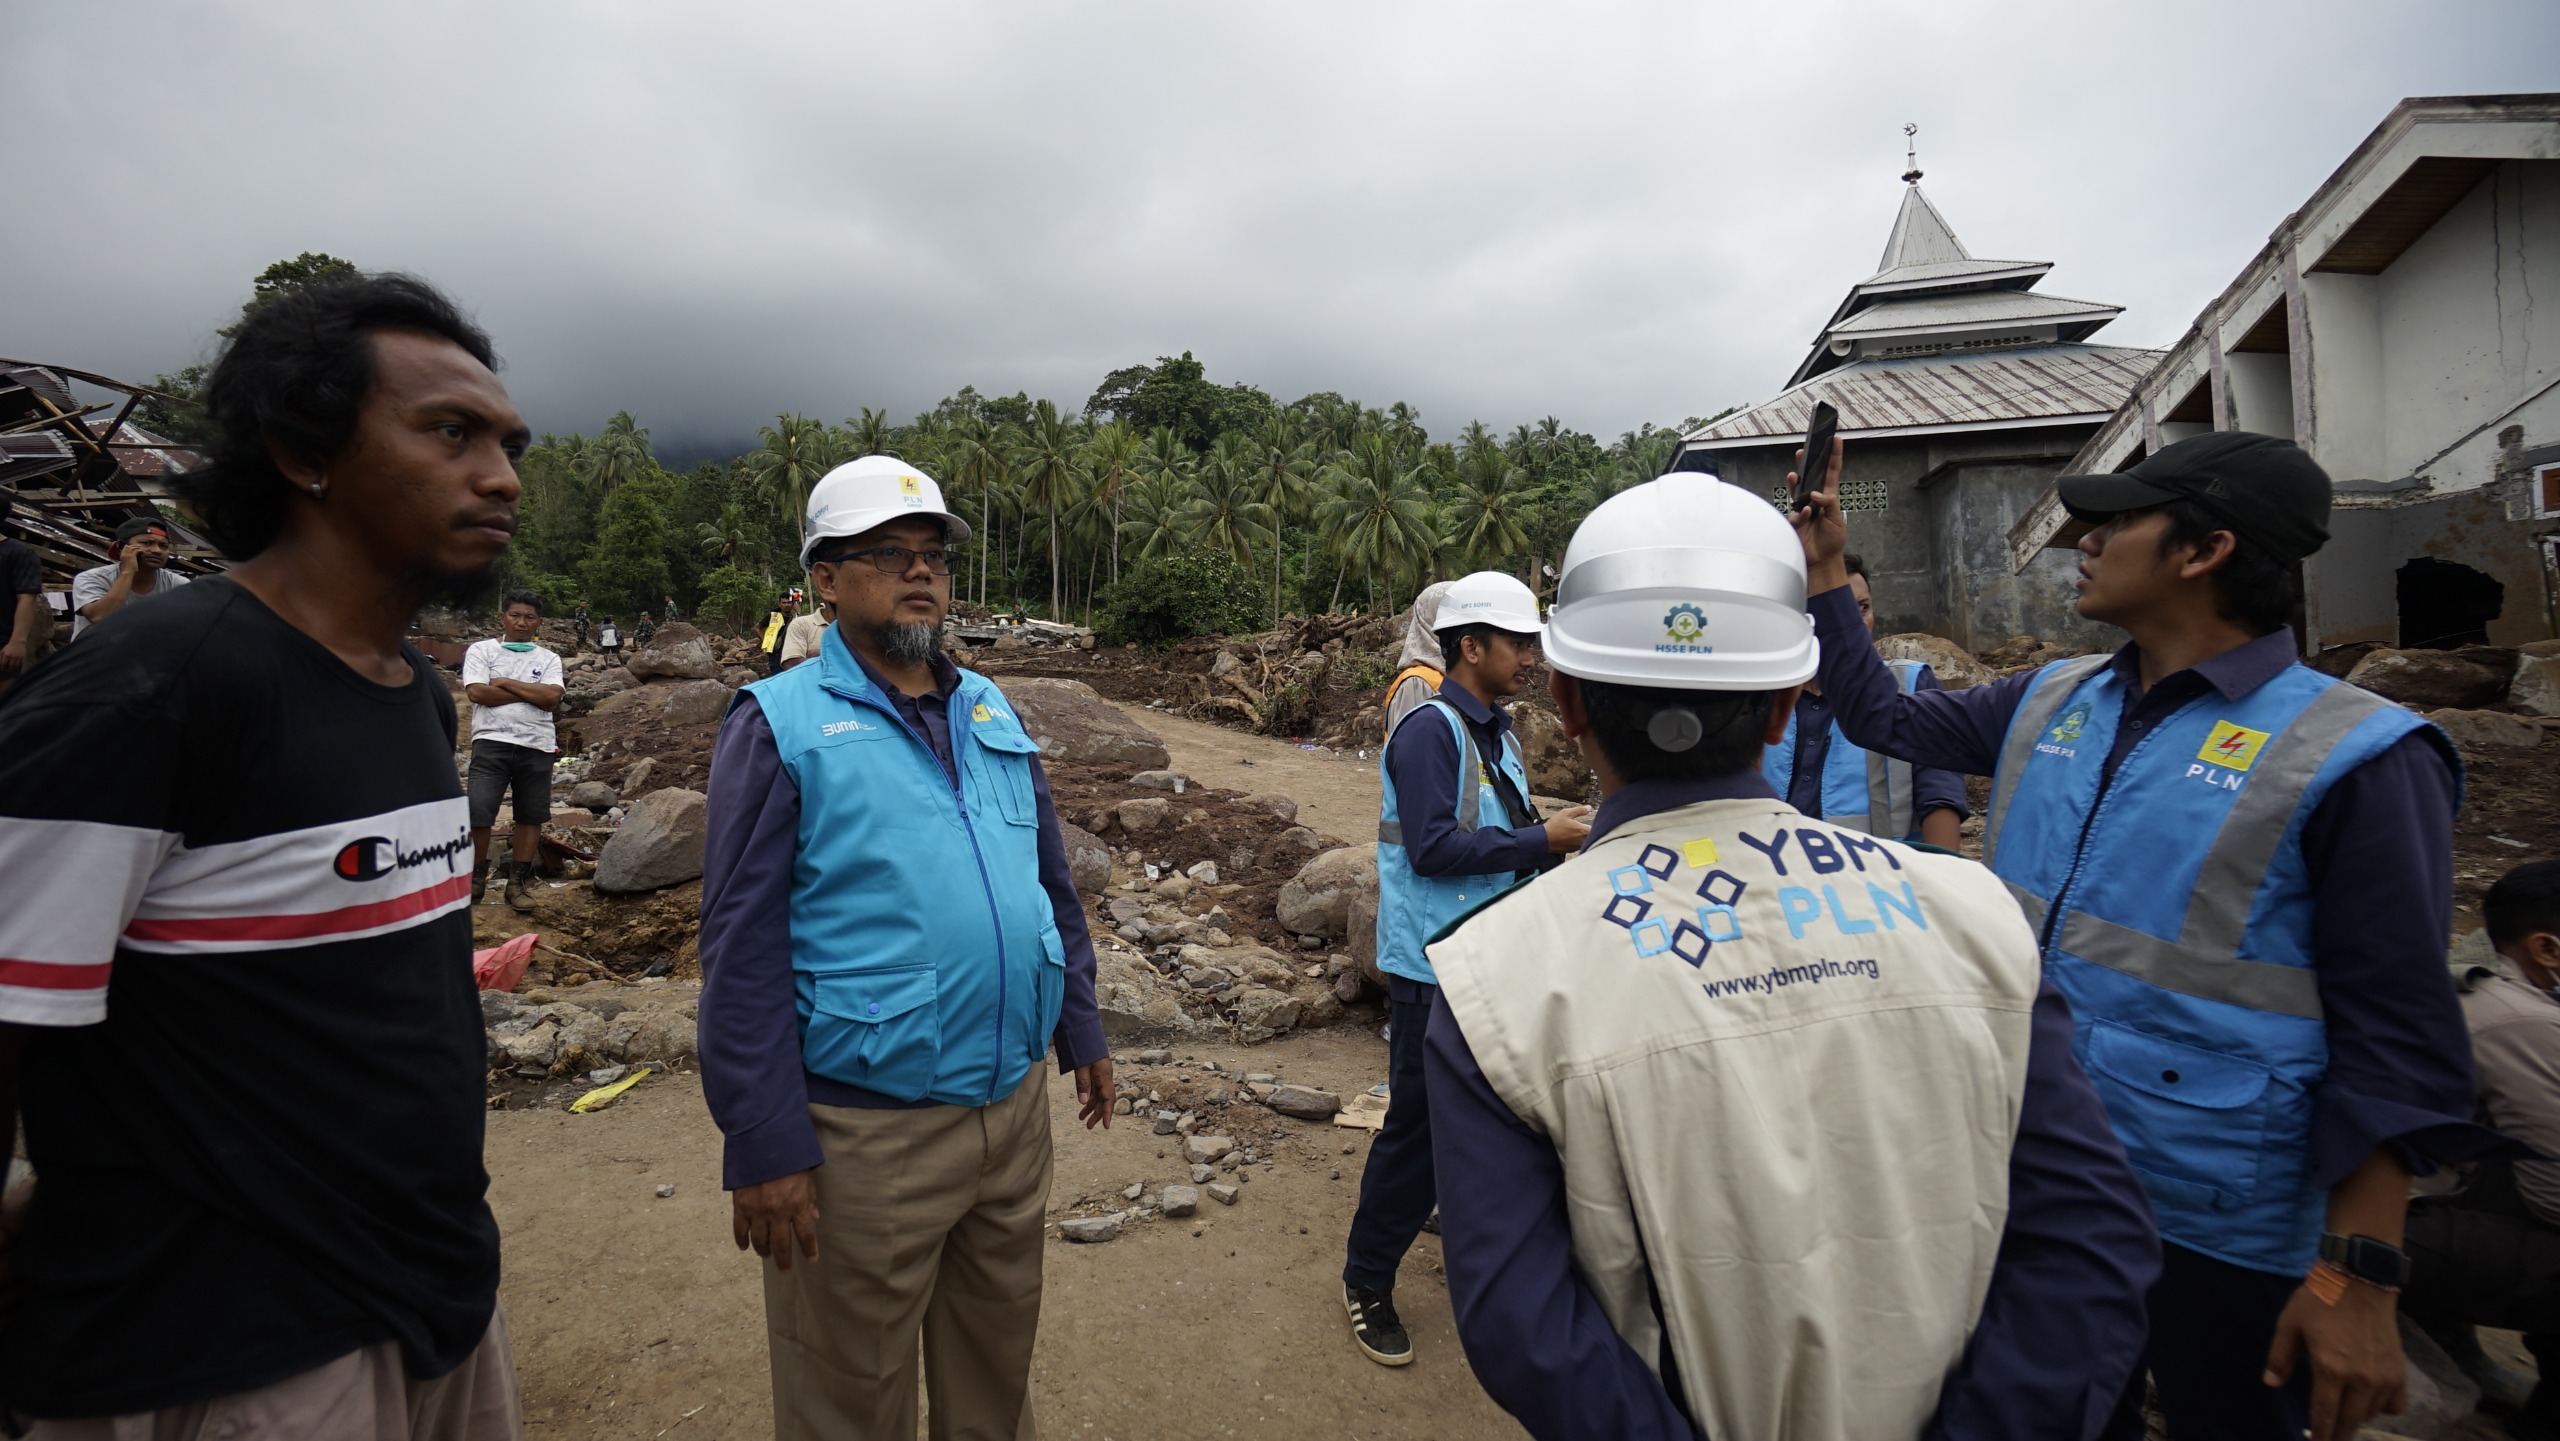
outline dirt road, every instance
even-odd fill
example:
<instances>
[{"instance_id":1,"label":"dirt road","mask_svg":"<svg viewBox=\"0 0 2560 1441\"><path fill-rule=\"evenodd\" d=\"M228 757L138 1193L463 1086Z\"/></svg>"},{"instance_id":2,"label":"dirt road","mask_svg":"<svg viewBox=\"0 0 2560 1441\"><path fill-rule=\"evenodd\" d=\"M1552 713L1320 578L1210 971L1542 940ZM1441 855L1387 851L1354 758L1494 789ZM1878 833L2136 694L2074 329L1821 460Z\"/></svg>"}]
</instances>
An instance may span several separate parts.
<instances>
[{"instance_id":1,"label":"dirt road","mask_svg":"<svg viewBox=\"0 0 2560 1441\"><path fill-rule=\"evenodd\" d=\"M1161 736L1171 756L1171 767L1201 783L1246 792L1269 791L1289 796L1299 803L1299 821L1322 833L1358 843L1374 838L1380 810L1380 780L1375 752L1363 761L1353 752L1337 754L1131 706L1121 708Z\"/></svg>"},{"instance_id":2,"label":"dirt road","mask_svg":"<svg viewBox=\"0 0 2560 1441\"><path fill-rule=\"evenodd\" d=\"M1045 1435L1077 1441L1138 1441L1163 1436L1412 1438L1517 1436L1522 1433L1481 1394L1453 1333L1436 1238L1424 1236L1405 1265L1399 1299L1417 1340L1418 1362L1393 1372L1361 1359L1349 1343L1335 1279L1369 1133L1278 1119L1286 1131L1231 1209L1204 1200L1199 1218L1135 1224L1107 1245L1049 1242L1044 1317L1034 1373L1035 1411ZM488 1146L493 1201L505 1240L505 1296L533 1437L765 1437L771 1424L757 1263L733 1249L719 1176L720 1139L691 1074L647 1081L611 1109L583 1117L552 1111L492 1114ZM1187 1179L1178 1149L1125 1116L1107 1133L1074 1129L1072 1083L1059 1077L1050 1090L1058 1152L1052 1218L1143 1180L1151 1189ZM1374 1032L1343 1028L1256 1047L1207 1047L1175 1053L1349 1091L1380 1078L1385 1052Z\"/></svg>"}]
</instances>

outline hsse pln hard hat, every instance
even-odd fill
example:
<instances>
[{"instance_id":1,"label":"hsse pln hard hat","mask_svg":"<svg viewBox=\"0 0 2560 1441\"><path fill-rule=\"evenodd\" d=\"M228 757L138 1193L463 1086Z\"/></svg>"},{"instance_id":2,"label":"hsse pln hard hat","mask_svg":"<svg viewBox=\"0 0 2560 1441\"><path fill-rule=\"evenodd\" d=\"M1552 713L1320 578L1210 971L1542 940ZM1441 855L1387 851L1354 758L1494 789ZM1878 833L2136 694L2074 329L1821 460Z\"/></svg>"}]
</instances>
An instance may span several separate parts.
<instances>
[{"instance_id":1,"label":"hsse pln hard hat","mask_svg":"<svg viewBox=\"0 0 2560 1441\"><path fill-rule=\"evenodd\" d=\"M920 470L890 455L869 455L833 468L810 490L804 520L804 539L798 555L802 569L809 567L811 551L821 540L857 535L890 521L911 517L935 519L945 524L947 543L966 541L972 532L964 520L947 510L938 484Z\"/></svg>"},{"instance_id":2,"label":"hsse pln hard hat","mask_svg":"<svg viewBox=\"0 0 2560 1441\"><path fill-rule=\"evenodd\" d=\"M1545 659L1555 670L1580 679L1633 686L1725 691L1772 691L1802 683L1815 675L1819 652L1805 604L1807 580L1801 545L1790 523L1767 500L1711 476L1675 472L1622 492L1594 509L1579 526L1566 550L1544 638Z\"/></svg>"}]
</instances>

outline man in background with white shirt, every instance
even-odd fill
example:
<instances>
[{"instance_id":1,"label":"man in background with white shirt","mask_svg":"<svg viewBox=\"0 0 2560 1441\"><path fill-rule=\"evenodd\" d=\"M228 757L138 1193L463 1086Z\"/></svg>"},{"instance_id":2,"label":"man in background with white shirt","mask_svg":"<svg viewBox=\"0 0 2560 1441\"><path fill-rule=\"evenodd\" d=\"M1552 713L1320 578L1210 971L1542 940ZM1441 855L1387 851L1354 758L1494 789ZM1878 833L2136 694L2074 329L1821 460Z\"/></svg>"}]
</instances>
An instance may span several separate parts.
<instances>
[{"instance_id":1,"label":"man in background with white shirt","mask_svg":"<svg viewBox=\"0 0 2560 1441\"><path fill-rule=\"evenodd\" d=\"M73 636L75 640L90 626L121 610L130 601L167 593L188 582L186 575L166 568L172 554L170 527L156 517L136 516L125 521L116 531L111 563L79 572L72 583Z\"/></svg>"},{"instance_id":2,"label":"man in background with white shirt","mask_svg":"<svg viewBox=\"0 0 2560 1441\"><path fill-rule=\"evenodd\" d=\"M533 874L540 828L548 818L555 745L554 713L564 694L563 671L559 656L534 642L541 618L540 601L531 591L509 593L501 613L502 639L477 641L466 654L462 673L472 708L472 744L467 786L475 860L471 895L475 905L485 896L492 831L502 796L513 791L515 823L504 897L510 908L530 910L527 892Z\"/></svg>"}]
</instances>

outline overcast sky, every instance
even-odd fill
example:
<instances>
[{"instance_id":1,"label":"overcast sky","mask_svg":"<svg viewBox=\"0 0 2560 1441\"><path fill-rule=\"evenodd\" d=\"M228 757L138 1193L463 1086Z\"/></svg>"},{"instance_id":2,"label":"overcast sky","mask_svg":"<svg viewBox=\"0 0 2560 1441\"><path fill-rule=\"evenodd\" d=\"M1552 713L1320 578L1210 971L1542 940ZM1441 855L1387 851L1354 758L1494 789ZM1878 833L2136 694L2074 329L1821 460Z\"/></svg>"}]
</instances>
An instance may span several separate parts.
<instances>
[{"instance_id":1,"label":"overcast sky","mask_svg":"<svg viewBox=\"0 0 2560 1441\"><path fill-rule=\"evenodd\" d=\"M1105 370L1191 348L1217 380L1416 404L1436 437L1475 417L1502 427L1550 413L1600 436L1770 395L1848 286L1873 270L1899 196L1903 122L1918 121L1925 188L1975 255L2055 261L2045 290L2128 307L2099 340L2165 345L2403 95L2560 90L2560 7L2549 0L2062 3L1442 4L1025 1L1017 4L290 3L10 4L0 11L1 186L0 353L141 379L207 356L257 270L305 249L419 274L450 290L496 337L509 386L539 429L591 429L622 407L680 449L735 448L784 407L838 419L871 404L904 418L965 383L1080 406Z\"/></svg>"}]
</instances>

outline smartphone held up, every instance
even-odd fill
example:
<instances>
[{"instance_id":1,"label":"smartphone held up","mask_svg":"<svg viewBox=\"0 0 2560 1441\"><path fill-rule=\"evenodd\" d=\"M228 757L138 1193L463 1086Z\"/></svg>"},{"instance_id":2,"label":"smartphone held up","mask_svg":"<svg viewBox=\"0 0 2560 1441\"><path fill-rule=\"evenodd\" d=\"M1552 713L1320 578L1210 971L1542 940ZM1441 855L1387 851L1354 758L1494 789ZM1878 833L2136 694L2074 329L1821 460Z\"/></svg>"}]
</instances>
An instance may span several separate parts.
<instances>
[{"instance_id":1,"label":"smartphone held up","mask_svg":"<svg viewBox=\"0 0 2560 1441\"><path fill-rule=\"evenodd\" d=\"M1810 508L1811 498L1821 488L1837 432L1838 412L1828 401L1817 401L1813 407L1797 470L1790 508L1800 513Z\"/></svg>"}]
</instances>

